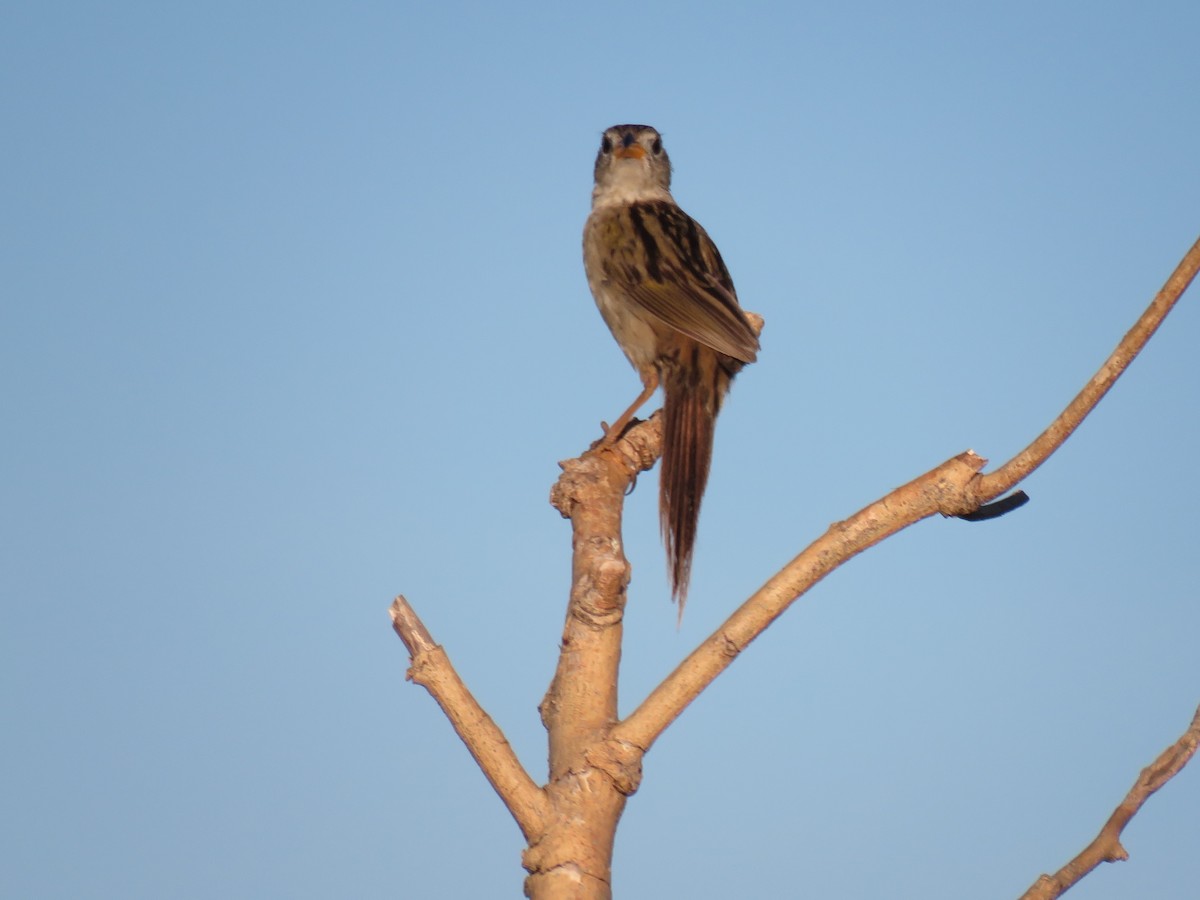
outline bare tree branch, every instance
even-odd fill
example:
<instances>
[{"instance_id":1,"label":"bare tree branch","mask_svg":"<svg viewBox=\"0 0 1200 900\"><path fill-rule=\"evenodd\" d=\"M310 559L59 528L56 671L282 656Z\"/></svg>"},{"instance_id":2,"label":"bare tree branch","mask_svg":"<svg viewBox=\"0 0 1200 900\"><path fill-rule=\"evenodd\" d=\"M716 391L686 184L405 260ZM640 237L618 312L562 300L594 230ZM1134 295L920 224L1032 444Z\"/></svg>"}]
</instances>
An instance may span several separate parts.
<instances>
[{"instance_id":1,"label":"bare tree branch","mask_svg":"<svg viewBox=\"0 0 1200 900\"><path fill-rule=\"evenodd\" d=\"M1086 387L1034 442L993 474L977 474L987 462L970 450L895 490L843 522L836 523L763 586L693 652L614 731L614 736L647 750L683 709L792 603L828 573L873 544L936 512L948 516L975 518L980 507L1004 493L1044 462L1071 434L1140 351L1200 269L1200 239L1191 248L1151 304ZM1021 505L1019 496L1006 505Z\"/></svg>"},{"instance_id":2,"label":"bare tree branch","mask_svg":"<svg viewBox=\"0 0 1200 900\"><path fill-rule=\"evenodd\" d=\"M1128 860L1128 854L1120 842L1120 835L1148 798L1185 767L1200 745L1200 707L1198 707L1190 726L1176 742L1170 746L1149 766L1142 770L1136 782L1102 828L1095 840L1054 875L1042 875L1019 900L1053 900L1069 889L1101 863Z\"/></svg>"},{"instance_id":3,"label":"bare tree branch","mask_svg":"<svg viewBox=\"0 0 1200 900\"><path fill-rule=\"evenodd\" d=\"M420 654L434 649L436 645L423 623L403 596L399 595L395 599L389 610L394 629L408 650L410 658L414 659Z\"/></svg>"},{"instance_id":4,"label":"bare tree branch","mask_svg":"<svg viewBox=\"0 0 1200 900\"><path fill-rule=\"evenodd\" d=\"M794 601L827 574L862 551L919 520L939 512L951 516L963 511L962 499L970 482L987 461L969 450L894 491L844 521L836 523L757 591L688 657L614 730L613 736L647 750L672 720Z\"/></svg>"},{"instance_id":5,"label":"bare tree branch","mask_svg":"<svg viewBox=\"0 0 1200 900\"><path fill-rule=\"evenodd\" d=\"M1200 268L1200 240L1196 241L1142 315L1121 341L1099 370L1050 426L1027 447L997 470L980 477L972 489L981 504L1008 491L1043 463L1073 432L1113 385L1146 344L1194 278Z\"/></svg>"},{"instance_id":6,"label":"bare tree branch","mask_svg":"<svg viewBox=\"0 0 1200 900\"><path fill-rule=\"evenodd\" d=\"M410 653L411 665L406 678L426 688L440 706L461 739L528 839L543 831L549 805L544 794L525 771L500 729L481 707L457 674L443 648L436 644L422 622L403 596L397 596L390 609L394 629Z\"/></svg>"}]
</instances>

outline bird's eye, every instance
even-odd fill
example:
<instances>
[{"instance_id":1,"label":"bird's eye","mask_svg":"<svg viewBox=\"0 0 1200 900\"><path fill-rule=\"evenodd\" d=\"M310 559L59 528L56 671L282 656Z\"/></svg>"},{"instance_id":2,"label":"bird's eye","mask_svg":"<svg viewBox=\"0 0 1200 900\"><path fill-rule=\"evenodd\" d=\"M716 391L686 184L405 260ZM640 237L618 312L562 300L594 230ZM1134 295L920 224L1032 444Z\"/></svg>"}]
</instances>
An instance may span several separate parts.
<instances>
[{"instance_id":1,"label":"bird's eye","mask_svg":"<svg viewBox=\"0 0 1200 900\"><path fill-rule=\"evenodd\" d=\"M651 148L654 155L660 155L663 149L661 137L656 137L654 140Z\"/></svg>"},{"instance_id":2,"label":"bird's eye","mask_svg":"<svg viewBox=\"0 0 1200 900\"><path fill-rule=\"evenodd\" d=\"M611 152L613 144L611 139L609 136L605 135L602 140L601 147L601 152L606 154Z\"/></svg>"}]
</instances>

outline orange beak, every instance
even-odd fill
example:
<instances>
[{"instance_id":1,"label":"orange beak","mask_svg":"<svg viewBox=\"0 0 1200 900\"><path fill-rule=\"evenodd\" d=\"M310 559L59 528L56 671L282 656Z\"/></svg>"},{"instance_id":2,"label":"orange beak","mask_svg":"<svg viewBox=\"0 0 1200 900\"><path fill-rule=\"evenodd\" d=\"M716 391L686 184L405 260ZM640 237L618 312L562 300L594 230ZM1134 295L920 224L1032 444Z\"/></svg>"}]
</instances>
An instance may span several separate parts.
<instances>
[{"instance_id":1,"label":"orange beak","mask_svg":"<svg viewBox=\"0 0 1200 900\"><path fill-rule=\"evenodd\" d=\"M645 157L646 151L640 144L634 143L627 147L623 146L617 146L614 151L614 155L618 158L624 158L641 159Z\"/></svg>"}]
</instances>

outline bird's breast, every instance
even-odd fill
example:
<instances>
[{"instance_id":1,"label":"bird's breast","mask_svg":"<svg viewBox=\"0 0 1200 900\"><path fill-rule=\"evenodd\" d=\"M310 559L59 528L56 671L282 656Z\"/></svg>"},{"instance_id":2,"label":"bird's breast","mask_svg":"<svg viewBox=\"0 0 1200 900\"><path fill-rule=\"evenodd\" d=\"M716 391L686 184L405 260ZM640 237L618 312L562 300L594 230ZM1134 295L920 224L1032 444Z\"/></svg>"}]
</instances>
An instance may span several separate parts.
<instances>
[{"instance_id":1,"label":"bird's breast","mask_svg":"<svg viewBox=\"0 0 1200 900\"><path fill-rule=\"evenodd\" d=\"M656 330L647 319L639 314L637 306L619 289L601 279L593 281L589 274L589 282L600 313L620 347L639 374L647 372L654 368L657 355L658 337Z\"/></svg>"}]
</instances>

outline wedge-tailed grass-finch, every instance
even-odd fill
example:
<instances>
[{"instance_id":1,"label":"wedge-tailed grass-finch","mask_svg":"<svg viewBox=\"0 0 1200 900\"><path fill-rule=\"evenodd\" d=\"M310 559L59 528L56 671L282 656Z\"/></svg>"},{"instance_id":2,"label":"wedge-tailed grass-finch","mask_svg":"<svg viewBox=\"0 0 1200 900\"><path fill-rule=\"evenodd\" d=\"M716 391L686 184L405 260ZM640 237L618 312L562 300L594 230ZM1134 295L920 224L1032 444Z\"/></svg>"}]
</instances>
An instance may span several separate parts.
<instances>
[{"instance_id":1,"label":"wedge-tailed grass-finch","mask_svg":"<svg viewBox=\"0 0 1200 900\"><path fill-rule=\"evenodd\" d=\"M673 595L682 613L687 594L701 502L709 473L716 417L734 376L746 364L754 362L759 345L756 334L739 305L730 275L709 235L677 205L670 192L671 165L658 131L647 125L618 125L605 130L595 164L592 209L584 230L583 249L587 280L604 320L641 379L644 389L630 407L607 430L601 446L616 442L636 412L661 384L664 390L663 445L659 506Z\"/></svg>"}]
</instances>

